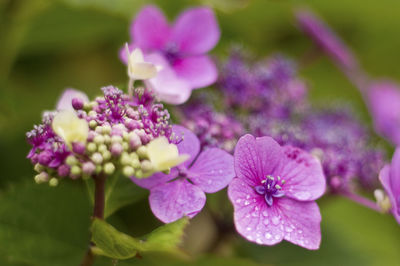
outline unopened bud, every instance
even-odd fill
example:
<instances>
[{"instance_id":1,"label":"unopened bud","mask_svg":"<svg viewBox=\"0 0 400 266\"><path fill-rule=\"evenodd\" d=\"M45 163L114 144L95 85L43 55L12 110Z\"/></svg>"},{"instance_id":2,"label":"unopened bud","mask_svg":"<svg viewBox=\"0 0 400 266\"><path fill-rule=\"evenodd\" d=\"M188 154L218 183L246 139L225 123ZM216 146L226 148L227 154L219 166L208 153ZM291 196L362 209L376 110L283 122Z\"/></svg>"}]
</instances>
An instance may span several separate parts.
<instances>
[{"instance_id":1,"label":"unopened bud","mask_svg":"<svg viewBox=\"0 0 400 266\"><path fill-rule=\"evenodd\" d=\"M133 167L129 166L125 166L124 168L123 166L123 172L122 170L123 174L127 177L130 177L134 175L135 172Z\"/></svg>"},{"instance_id":2,"label":"unopened bud","mask_svg":"<svg viewBox=\"0 0 400 266\"><path fill-rule=\"evenodd\" d=\"M59 182L57 178L51 178L49 182L49 185L53 187L57 186Z\"/></svg>"},{"instance_id":3,"label":"unopened bud","mask_svg":"<svg viewBox=\"0 0 400 266\"><path fill-rule=\"evenodd\" d=\"M103 158L101 154L97 152L93 154L91 158L94 163L97 164L101 164L103 162Z\"/></svg>"},{"instance_id":4,"label":"unopened bud","mask_svg":"<svg viewBox=\"0 0 400 266\"><path fill-rule=\"evenodd\" d=\"M87 150L92 153L93 151L94 153L97 149L97 145L95 143L91 142L92 143L88 143L87 146Z\"/></svg>"},{"instance_id":5,"label":"unopened bud","mask_svg":"<svg viewBox=\"0 0 400 266\"><path fill-rule=\"evenodd\" d=\"M75 156L71 155L69 156L68 156L66 160L66 164L70 166L76 165L78 162L78 161Z\"/></svg>"},{"instance_id":6,"label":"unopened bud","mask_svg":"<svg viewBox=\"0 0 400 266\"><path fill-rule=\"evenodd\" d=\"M139 157L139 158L143 159L147 158L147 148L144 146L142 146L138 148L137 151L136 151Z\"/></svg>"},{"instance_id":7,"label":"unopened bud","mask_svg":"<svg viewBox=\"0 0 400 266\"><path fill-rule=\"evenodd\" d=\"M113 163L109 162L105 164L103 168L104 168L104 173L108 174L109 175L113 174L115 170L115 167Z\"/></svg>"}]
</instances>

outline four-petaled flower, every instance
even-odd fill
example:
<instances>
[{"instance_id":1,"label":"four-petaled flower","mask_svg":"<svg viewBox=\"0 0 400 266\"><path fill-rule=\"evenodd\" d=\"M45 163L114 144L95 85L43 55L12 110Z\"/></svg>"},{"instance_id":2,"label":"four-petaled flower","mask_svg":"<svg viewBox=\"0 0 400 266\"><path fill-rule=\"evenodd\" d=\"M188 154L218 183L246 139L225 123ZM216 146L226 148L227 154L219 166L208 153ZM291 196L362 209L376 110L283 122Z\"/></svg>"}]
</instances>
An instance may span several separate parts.
<instances>
[{"instance_id":1,"label":"four-petaled flower","mask_svg":"<svg viewBox=\"0 0 400 266\"><path fill-rule=\"evenodd\" d=\"M171 28L161 11L156 6L147 6L140 11L133 22L131 28L131 36L133 43L129 45L129 49L140 48L144 53L144 59L162 67L162 69L155 78L150 79L147 83L157 94L161 100L173 104L180 104L185 102L190 96L192 89L205 87L215 82L217 78L217 69L211 59L205 54L216 45L220 37L220 33L216 19L211 9L203 7L190 9L181 14ZM127 63L126 49L122 49L120 54L123 61Z\"/></svg>"},{"instance_id":2,"label":"four-petaled flower","mask_svg":"<svg viewBox=\"0 0 400 266\"><path fill-rule=\"evenodd\" d=\"M200 212L205 204L206 198L205 193L213 193L225 188L235 176L232 155L218 148L210 148L203 151L199 154L200 148L200 143L198 139L192 132L181 126L173 126L173 132L179 136L183 134L183 140L177 146L180 154L189 154L189 159L176 167L172 168L169 174L158 173L148 178L143 179L131 178L135 183L140 186L150 190L149 200L151 209L155 216L163 222L169 223L179 219L184 216L193 217Z\"/></svg>"},{"instance_id":3,"label":"four-petaled flower","mask_svg":"<svg viewBox=\"0 0 400 266\"><path fill-rule=\"evenodd\" d=\"M387 165L381 170L379 178L390 200L391 204L391 212L399 224L400 222L400 147L397 148L393 156L391 164Z\"/></svg>"},{"instance_id":4,"label":"four-petaled flower","mask_svg":"<svg viewBox=\"0 0 400 266\"><path fill-rule=\"evenodd\" d=\"M234 158L235 171L237 178L233 179L228 188L228 195L234 207L234 220L237 231L248 240L263 245L273 245L280 242L284 239L308 249L318 249L321 241L320 225L321 217L318 206L314 201L325 192L325 179L321 164L316 158L304 151L291 146L280 146L276 141L269 137L254 138L251 134L241 137L235 149Z\"/></svg>"}]
</instances>

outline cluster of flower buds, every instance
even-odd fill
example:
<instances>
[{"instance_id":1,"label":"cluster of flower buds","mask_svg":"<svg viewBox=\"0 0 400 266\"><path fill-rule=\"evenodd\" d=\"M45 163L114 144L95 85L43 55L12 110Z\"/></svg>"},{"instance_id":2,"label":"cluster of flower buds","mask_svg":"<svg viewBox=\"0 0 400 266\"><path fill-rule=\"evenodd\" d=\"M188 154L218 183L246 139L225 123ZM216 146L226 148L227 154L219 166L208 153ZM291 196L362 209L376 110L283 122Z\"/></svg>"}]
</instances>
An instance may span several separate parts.
<instances>
[{"instance_id":1,"label":"cluster of flower buds","mask_svg":"<svg viewBox=\"0 0 400 266\"><path fill-rule=\"evenodd\" d=\"M28 142L32 145L32 149L28 155L38 173L35 178L36 183L48 182L52 185L57 185L59 178L69 177L73 179L80 178L88 178L95 175L111 175L117 171L128 177L144 178L161 171L168 172L170 168L183 161L186 157L178 154L176 144L183 138L172 133L169 112L160 104L154 102L154 97L147 91L138 89L132 97L114 87L110 86L102 88L104 96L98 97L93 101L89 102L80 97L68 97L72 108L50 112L44 114L42 124L35 126L33 130L27 133Z\"/></svg>"}]
</instances>

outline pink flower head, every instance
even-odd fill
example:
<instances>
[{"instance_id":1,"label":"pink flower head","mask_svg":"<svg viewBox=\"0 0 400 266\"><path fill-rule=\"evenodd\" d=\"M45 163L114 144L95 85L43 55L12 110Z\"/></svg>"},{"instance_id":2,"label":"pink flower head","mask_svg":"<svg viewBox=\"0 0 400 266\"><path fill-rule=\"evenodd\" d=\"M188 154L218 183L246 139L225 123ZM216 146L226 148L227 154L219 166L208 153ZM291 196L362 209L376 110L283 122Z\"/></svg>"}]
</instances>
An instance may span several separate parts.
<instances>
[{"instance_id":1,"label":"pink flower head","mask_svg":"<svg viewBox=\"0 0 400 266\"><path fill-rule=\"evenodd\" d=\"M375 130L384 137L386 138L396 145L400 145L400 89L395 83L388 81L380 81L372 84L367 91L368 94L367 97L369 104L369 110L373 119L374 123Z\"/></svg>"},{"instance_id":2,"label":"pink flower head","mask_svg":"<svg viewBox=\"0 0 400 266\"><path fill-rule=\"evenodd\" d=\"M190 158L179 166L172 168L170 174L157 173L148 178L142 179L131 178L135 183L140 186L150 190L149 200L151 209L156 217L165 223L169 223L179 219L184 216L193 217L200 212L205 204L206 198L205 193L214 193L226 187L235 175L233 164L233 158L229 153L217 148L210 148L199 153L200 149L200 143L197 137L192 132L185 128L180 126L173 126L173 132L179 136L183 134L183 140L177 145L180 154L189 154Z\"/></svg>"},{"instance_id":3,"label":"pink flower head","mask_svg":"<svg viewBox=\"0 0 400 266\"><path fill-rule=\"evenodd\" d=\"M390 200L391 204L391 210L393 215L399 224L400 222L400 147L397 148L393 156L391 164L386 166L381 170L379 178Z\"/></svg>"},{"instance_id":4,"label":"pink flower head","mask_svg":"<svg viewBox=\"0 0 400 266\"><path fill-rule=\"evenodd\" d=\"M162 67L161 71L153 78L148 81L148 85L157 93L161 100L173 104L180 104L185 102L190 96L192 89L204 87L209 85L215 82L217 78L217 70L215 65L206 53L212 49L218 42L220 35L219 28L215 16L211 9L203 7L188 9L179 16L173 25L169 25L163 13L156 6L146 6L137 15L132 24L130 33L133 42L129 46L130 49L139 48L144 52L146 61L149 61ZM122 49L120 55L123 62L127 63L126 54L125 49Z\"/></svg>"},{"instance_id":5,"label":"pink flower head","mask_svg":"<svg viewBox=\"0 0 400 266\"><path fill-rule=\"evenodd\" d=\"M350 50L334 32L315 14L311 10L303 9L296 12L296 17L299 24L302 29L323 51L328 54L333 61L343 68L347 70L354 70L358 67L358 63L356 59Z\"/></svg>"},{"instance_id":6,"label":"pink flower head","mask_svg":"<svg viewBox=\"0 0 400 266\"><path fill-rule=\"evenodd\" d=\"M229 186L228 191L229 198L234 207L234 220L237 231L248 240L263 245L275 245L284 239L308 249L319 249L321 237L320 228L321 216L315 200L325 192L325 179L320 162L315 158L303 150L290 146L280 146L276 141L269 137L256 138L248 134L240 138L235 150L234 157L234 165L237 178L233 179Z\"/></svg>"}]
</instances>

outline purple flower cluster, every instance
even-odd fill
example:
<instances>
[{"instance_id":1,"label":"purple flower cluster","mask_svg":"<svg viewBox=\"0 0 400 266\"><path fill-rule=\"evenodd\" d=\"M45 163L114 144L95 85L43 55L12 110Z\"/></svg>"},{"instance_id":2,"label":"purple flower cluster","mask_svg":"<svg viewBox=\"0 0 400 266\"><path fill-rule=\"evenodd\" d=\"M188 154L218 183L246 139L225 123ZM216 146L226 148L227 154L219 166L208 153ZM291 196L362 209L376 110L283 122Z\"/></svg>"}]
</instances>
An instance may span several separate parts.
<instances>
[{"instance_id":1,"label":"purple flower cluster","mask_svg":"<svg viewBox=\"0 0 400 266\"><path fill-rule=\"evenodd\" d=\"M39 174L35 177L37 182L43 182L51 180L56 184L57 178L68 177L75 179L81 177L89 177L94 174L112 174L119 166L124 175L141 177L152 174L152 167L146 155L145 145L157 137L164 136L171 142L176 143L180 141L180 137L173 134L171 126L169 112L160 104L154 102L154 98L150 92L143 90L137 90L135 95L131 97L125 94L120 90L112 86L101 88L104 95L90 102L80 97L83 93L67 89L57 106L73 110L79 118L87 122L89 130L86 142L73 142L70 148L62 138L55 133L52 127L53 119L57 112L44 113L42 124L35 126L33 130L27 133L27 139L32 148L28 155Z\"/></svg>"}]
</instances>

